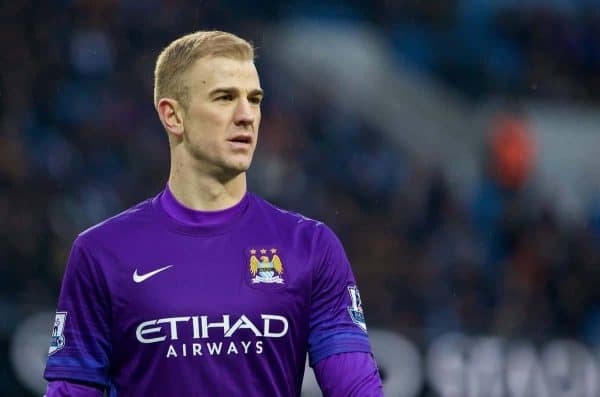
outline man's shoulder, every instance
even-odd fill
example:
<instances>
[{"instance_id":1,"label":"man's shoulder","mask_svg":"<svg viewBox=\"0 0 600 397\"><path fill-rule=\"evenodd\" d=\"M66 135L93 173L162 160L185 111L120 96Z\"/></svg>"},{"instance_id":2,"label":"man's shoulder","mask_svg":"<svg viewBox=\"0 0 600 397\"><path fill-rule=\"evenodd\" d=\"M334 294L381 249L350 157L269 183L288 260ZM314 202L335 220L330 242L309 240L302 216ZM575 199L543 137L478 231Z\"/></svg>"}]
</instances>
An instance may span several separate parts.
<instances>
[{"instance_id":1,"label":"man's shoulder","mask_svg":"<svg viewBox=\"0 0 600 397\"><path fill-rule=\"evenodd\" d=\"M258 196L254 195L255 199L259 204L260 210L265 216L269 216L278 226L286 229L286 231L291 231L288 229L302 230L303 234L307 234L318 237L318 240L322 240L327 243L338 240L338 238L334 231L323 221L311 218L299 212L294 211L282 208Z\"/></svg>"},{"instance_id":2,"label":"man's shoulder","mask_svg":"<svg viewBox=\"0 0 600 397\"><path fill-rule=\"evenodd\" d=\"M261 210L263 212L276 219L278 222L285 223L292 225L301 225L311 227L327 227L322 221L311 218L298 212L282 208L270 202L263 198L256 195L253 195Z\"/></svg>"},{"instance_id":3,"label":"man's shoulder","mask_svg":"<svg viewBox=\"0 0 600 397\"><path fill-rule=\"evenodd\" d=\"M80 233L77 238L77 243L91 243L105 240L106 239L113 239L128 235L134 229L139 227L142 222L147 222L151 209L153 198L148 198L119 213L104 220L88 228Z\"/></svg>"}]
</instances>

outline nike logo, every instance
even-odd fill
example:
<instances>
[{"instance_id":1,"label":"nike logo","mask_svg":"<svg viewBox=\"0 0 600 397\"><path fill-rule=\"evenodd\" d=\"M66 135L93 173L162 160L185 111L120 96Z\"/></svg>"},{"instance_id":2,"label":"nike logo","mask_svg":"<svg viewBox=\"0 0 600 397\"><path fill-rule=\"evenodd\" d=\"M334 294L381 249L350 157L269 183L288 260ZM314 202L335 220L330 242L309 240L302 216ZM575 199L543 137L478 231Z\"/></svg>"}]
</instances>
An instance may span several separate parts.
<instances>
[{"instance_id":1,"label":"nike logo","mask_svg":"<svg viewBox=\"0 0 600 397\"><path fill-rule=\"evenodd\" d=\"M136 268L133 274L133 281L137 283L140 283L157 274L173 266L174 265L169 265L155 270L148 273L142 274L138 274L138 270Z\"/></svg>"}]
</instances>

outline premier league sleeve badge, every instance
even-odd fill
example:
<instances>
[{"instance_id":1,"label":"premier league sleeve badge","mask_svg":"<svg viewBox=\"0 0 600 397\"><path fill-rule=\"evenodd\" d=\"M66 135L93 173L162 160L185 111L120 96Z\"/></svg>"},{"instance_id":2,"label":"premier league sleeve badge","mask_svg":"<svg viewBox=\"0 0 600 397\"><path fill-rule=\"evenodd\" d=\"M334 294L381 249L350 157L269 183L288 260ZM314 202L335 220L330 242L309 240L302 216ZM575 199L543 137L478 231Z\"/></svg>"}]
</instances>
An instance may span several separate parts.
<instances>
[{"instance_id":1,"label":"premier league sleeve badge","mask_svg":"<svg viewBox=\"0 0 600 397\"><path fill-rule=\"evenodd\" d=\"M55 319L53 325L49 351L48 354L50 355L56 352L64 347L65 345L64 328L67 315L67 312L56 312Z\"/></svg>"},{"instance_id":2,"label":"premier league sleeve badge","mask_svg":"<svg viewBox=\"0 0 600 397\"><path fill-rule=\"evenodd\" d=\"M354 285L350 285L352 286L348 286L348 291L350 295L351 303L348 307L348 311L353 322L360 327L363 331L367 332L366 322L362 306L362 302L358 288Z\"/></svg>"}]
</instances>

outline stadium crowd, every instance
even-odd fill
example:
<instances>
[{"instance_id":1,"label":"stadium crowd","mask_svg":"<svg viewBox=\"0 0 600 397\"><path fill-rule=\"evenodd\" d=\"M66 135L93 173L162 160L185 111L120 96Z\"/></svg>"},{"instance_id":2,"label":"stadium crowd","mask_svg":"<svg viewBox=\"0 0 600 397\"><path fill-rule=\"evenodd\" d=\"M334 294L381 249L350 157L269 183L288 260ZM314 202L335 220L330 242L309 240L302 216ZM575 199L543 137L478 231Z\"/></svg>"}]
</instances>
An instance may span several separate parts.
<instances>
[{"instance_id":1,"label":"stadium crowd","mask_svg":"<svg viewBox=\"0 0 600 397\"><path fill-rule=\"evenodd\" d=\"M513 128L526 135L515 138L526 159L506 158L495 140L482 150L481 183L464 201L444 171L389 141L354 114L344 113L326 94L295 95L293 101L275 79L277 72L269 62L269 48L261 48L262 27L301 15L371 24L389 37L399 57L477 99L493 94L598 102L600 90L600 9L544 7L522 2L486 9L472 1L337 1L330 4L305 0L289 6L274 2L227 1L223 2L99 0L25 1L3 2L0 7L3 35L0 45L0 181L0 352L5 356L11 329L29 310L54 306L69 249L76 233L163 189L168 167L167 141L152 106L152 66L158 51L174 36L201 28L221 28L252 39L259 48L259 68L266 93L259 149L250 176L250 189L283 207L293 209L330 224L344 242L361 287L369 325L393 329L422 344L443 332L458 331L473 334L492 334L540 340L549 336L571 336L597 346L600 338L600 211L590 210L588 219L564 225L551 204L538 200L531 181L535 174L526 160L536 154L527 147L527 129L499 122L497 136L510 136ZM1 362L0 395L18 395L20 389L12 383L8 363ZM520 161L524 164L507 177L506 170Z\"/></svg>"}]
</instances>

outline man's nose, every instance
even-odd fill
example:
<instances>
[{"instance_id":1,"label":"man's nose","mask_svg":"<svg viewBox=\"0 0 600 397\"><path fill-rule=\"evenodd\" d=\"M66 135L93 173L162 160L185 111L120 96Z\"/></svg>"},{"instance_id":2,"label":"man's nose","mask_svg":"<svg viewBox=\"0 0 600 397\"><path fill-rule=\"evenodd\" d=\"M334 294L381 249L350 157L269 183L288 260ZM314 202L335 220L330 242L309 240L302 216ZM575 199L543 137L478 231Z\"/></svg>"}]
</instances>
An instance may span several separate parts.
<instances>
[{"instance_id":1,"label":"man's nose","mask_svg":"<svg viewBox=\"0 0 600 397\"><path fill-rule=\"evenodd\" d=\"M247 99L241 99L238 103L235 113L234 117L234 121L236 125L243 126L251 125L254 121L256 116L254 110L251 105Z\"/></svg>"}]
</instances>

